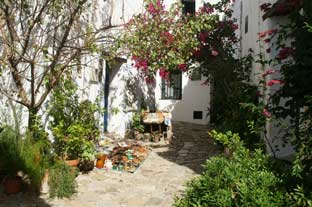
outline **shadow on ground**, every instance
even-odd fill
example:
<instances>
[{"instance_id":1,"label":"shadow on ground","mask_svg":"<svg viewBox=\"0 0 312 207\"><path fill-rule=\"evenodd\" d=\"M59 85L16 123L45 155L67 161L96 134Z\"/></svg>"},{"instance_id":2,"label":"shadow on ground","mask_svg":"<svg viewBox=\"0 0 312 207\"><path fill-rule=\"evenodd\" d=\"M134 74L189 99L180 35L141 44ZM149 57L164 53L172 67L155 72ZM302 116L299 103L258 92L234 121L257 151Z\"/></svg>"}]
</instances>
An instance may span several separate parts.
<instances>
[{"instance_id":1,"label":"shadow on ground","mask_svg":"<svg viewBox=\"0 0 312 207\"><path fill-rule=\"evenodd\" d=\"M206 160L213 156L220 154L221 150L219 146L214 143L213 139L208 136L209 127L201 125L181 122L174 122L173 125L173 137L170 145L167 150L163 151L164 150L158 151L156 148L155 152L160 156L170 161L187 167L191 169L197 173L201 173L203 169L202 165L205 164Z\"/></svg>"},{"instance_id":2,"label":"shadow on ground","mask_svg":"<svg viewBox=\"0 0 312 207\"><path fill-rule=\"evenodd\" d=\"M51 207L51 205L47 203L46 202L45 200L39 197L35 196L27 195L27 193L18 193L20 194L12 195L0 194L0 207Z\"/></svg>"}]
</instances>

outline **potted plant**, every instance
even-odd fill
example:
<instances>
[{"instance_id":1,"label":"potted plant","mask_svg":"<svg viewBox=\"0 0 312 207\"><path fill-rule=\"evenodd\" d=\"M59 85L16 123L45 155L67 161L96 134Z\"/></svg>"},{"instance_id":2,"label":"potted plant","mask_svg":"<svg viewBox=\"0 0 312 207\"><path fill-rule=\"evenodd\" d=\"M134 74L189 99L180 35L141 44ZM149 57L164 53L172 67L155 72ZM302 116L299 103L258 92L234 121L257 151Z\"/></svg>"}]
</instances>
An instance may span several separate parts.
<instances>
[{"instance_id":1,"label":"potted plant","mask_svg":"<svg viewBox=\"0 0 312 207\"><path fill-rule=\"evenodd\" d=\"M3 182L4 186L4 189L7 194L13 194L17 193L21 191L22 184L22 180L29 183L31 187L35 192L39 192L41 187L41 183L45 172L45 165L43 157L39 154L40 152L40 142L32 142L31 137L27 136L22 139L19 136L17 132L8 126L4 128L0 135L0 161L2 164L5 171L6 175Z\"/></svg>"},{"instance_id":2,"label":"potted plant","mask_svg":"<svg viewBox=\"0 0 312 207\"><path fill-rule=\"evenodd\" d=\"M84 172L88 172L92 170L93 170L94 166L95 156L95 146L93 142L89 141L85 141L82 152L81 156L81 160L79 164L79 167L80 171Z\"/></svg>"},{"instance_id":3,"label":"potted plant","mask_svg":"<svg viewBox=\"0 0 312 207\"><path fill-rule=\"evenodd\" d=\"M140 140L143 139L144 136L143 135L145 127L144 126L142 123L142 118L140 113L134 113L132 119L132 125L134 132L134 137L136 140Z\"/></svg>"},{"instance_id":4,"label":"potted plant","mask_svg":"<svg viewBox=\"0 0 312 207\"><path fill-rule=\"evenodd\" d=\"M79 158L80 158L83 152L83 148L86 142L85 137L86 132L84 128L81 124L72 124L67 130L66 135L67 133L67 137L65 147L65 154L64 152L66 163L72 166L78 166L79 162Z\"/></svg>"},{"instance_id":5,"label":"potted plant","mask_svg":"<svg viewBox=\"0 0 312 207\"><path fill-rule=\"evenodd\" d=\"M23 161L21 157L20 148L18 142L18 135L13 129L9 127L5 127L0 134L0 160L3 165L3 167L5 170L6 175L3 181L4 189L4 191L8 194L13 194L17 193L21 191L22 180L20 176L18 176L18 172L22 169L23 169Z\"/></svg>"}]
</instances>

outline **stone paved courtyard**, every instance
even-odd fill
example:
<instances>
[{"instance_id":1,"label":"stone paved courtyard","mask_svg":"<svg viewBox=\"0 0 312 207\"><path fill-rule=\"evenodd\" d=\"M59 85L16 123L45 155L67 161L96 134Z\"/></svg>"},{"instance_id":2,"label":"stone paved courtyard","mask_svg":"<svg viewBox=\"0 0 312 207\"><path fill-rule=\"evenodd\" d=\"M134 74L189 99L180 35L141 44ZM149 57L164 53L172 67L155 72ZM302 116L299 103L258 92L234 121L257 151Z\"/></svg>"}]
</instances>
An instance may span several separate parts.
<instances>
[{"instance_id":1,"label":"stone paved courtyard","mask_svg":"<svg viewBox=\"0 0 312 207\"><path fill-rule=\"evenodd\" d=\"M160 145L151 149L151 153L138 170L133 173L100 170L96 169L86 175L80 175L77 177L78 187L78 193L70 199L49 199L46 195L42 195L38 198L31 197L26 194L20 194L13 196L7 196L0 193L0 207L22 206L23 207L33 206L52 207L151 207L167 207L171 206L175 195L179 195L184 189L184 185L187 181L196 176L201 172L201 165L206 159L219 153L219 151L207 134L208 129L206 126L183 123L174 123L173 130L174 137L171 145Z\"/></svg>"}]
</instances>

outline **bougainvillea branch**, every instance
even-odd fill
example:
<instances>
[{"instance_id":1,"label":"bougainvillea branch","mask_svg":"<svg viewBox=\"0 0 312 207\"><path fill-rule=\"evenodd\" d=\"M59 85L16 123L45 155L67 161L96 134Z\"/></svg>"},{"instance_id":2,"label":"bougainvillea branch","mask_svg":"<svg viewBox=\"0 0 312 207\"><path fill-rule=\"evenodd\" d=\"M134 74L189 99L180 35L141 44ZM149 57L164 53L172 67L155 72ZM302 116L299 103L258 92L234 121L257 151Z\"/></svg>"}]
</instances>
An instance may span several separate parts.
<instances>
[{"instance_id":1,"label":"bougainvillea branch","mask_svg":"<svg viewBox=\"0 0 312 207\"><path fill-rule=\"evenodd\" d=\"M182 15L182 5L179 3L172 4L170 8L166 9L162 0L145 0L145 13L134 16L126 26L126 31L120 39L120 47L128 50L134 63L133 66L137 68L148 80L152 80L159 70L160 77L167 78L170 72L178 70L183 72L187 72L192 62L201 60L204 58L212 58L223 55L222 49L226 43L231 45L230 41L237 41L233 31L239 27L231 20L220 22L219 14L214 12L224 7L231 1L225 0L221 1L221 3L214 5L207 3L204 4L195 15L186 14Z\"/></svg>"}]
</instances>

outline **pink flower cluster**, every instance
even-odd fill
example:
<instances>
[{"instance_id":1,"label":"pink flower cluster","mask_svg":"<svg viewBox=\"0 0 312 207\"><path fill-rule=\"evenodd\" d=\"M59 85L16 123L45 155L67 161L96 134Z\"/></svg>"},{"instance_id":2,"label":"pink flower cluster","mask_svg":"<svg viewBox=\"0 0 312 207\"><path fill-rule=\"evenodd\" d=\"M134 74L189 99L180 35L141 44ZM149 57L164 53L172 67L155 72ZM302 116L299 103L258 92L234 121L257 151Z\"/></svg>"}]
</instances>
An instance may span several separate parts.
<instances>
[{"instance_id":1,"label":"pink flower cluster","mask_svg":"<svg viewBox=\"0 0 312 207\"><path fill-rule=\"evenodd\" d=\"M165 68L160 68L159 71L160 78L161 77L165 79L167 79L168 78L170 73L168 73L170 72L164 69Z\"/></svg>"},{"instance_id":2,"label":"pink flower cluster","mask_svg":"<svg viewBox=\"0 0 312 207\"><path fill-rule=\"evenodd\" d=\"M272 116L272 115L265 107L262 112L263 115L267 118L271 118Z\"/></svg>"},{"instance_id":3,"label":"pink flower cluster","mask_svg":"<svg viewBox=\"0 0 312 207\"><path fill-rule=\"evenodd\" d=\"M278 80L274 79L267 82L267 84L268 86L272 86L276 84L281 84L285 83L281 80Z\"/></svg>"},{"instance_id":4,"label":"pink flower cluster","mask_svg":"<svg viewBox=\"0 0 312 207\"><path fill-rule=\"evenodd\" d=\"M137 57L138 56L133 55L131 59L134 60L135 64L134 62L134 67L136 67L138 69L143 69L145 72L148 68L148 61Z\"/></svg>"},{"instance_id":5,"label":"pink flower cluster","mask_svg":"<svg viewBox=\"0 0 312 207\"><path fill-rule=\"evenodd\" d=\"M170 32L166 31L167 32L162 32L161 35L163 37L165 37L165 42L168 46L170 44L174 41L174 37Z\"/></svg>"},{"instance_id":6,"label":"pink flower cluster","mask_svg":"<svg viewBox=\"0 0 312 207\"><path fill-rule=\"evenodd\" d=\"M258 33L259 37L259 38L263 38L267 36L265 35L273 35L279 31L276 29L271 29L263 32Z\"/></svg>"},{"instance_id":7,"label":"pink flower cluster","mask_svg":"<svg viewBox=\"0 0 312 207\"><path fill-rule=\"evenodd\" d=\"M178 64L178 68L183 72L185 72L187 70L187 66L184 62L183 64Z\"/></svg>"},{"instance_id":8,"label":"pink flower cluster","mask_svg":"<svg viewBox=\"0 0 312 207\"><path fill-rule=\"evenodd\" d=\"M280 60L283 60L293 55L294 55L295 50L293 48L289 47L284 47L286 48L283 48L280 50L278 56L277 54L277 58Z\"/></svg>"},{"instance_id":9,"label":"pink flower cluster","mask_svg":"<svg viewBox=\"0 0 312 207\"><path fill-rule=\"evenodd\" d=\"M159 14L160 11L164 9L164 7L161 1L162 0L157 0L156 4L155 4L152 2L150 2L147 8L147 10L150 14L155 15L155 14Z\"/></svg>"},{"instance_id":10,"label":"pink flower cluster","mask_svg":"<svg viewBox=\"0 0 312 207\"><path fill-rule=\"evenodd\" d=\"M271 68L267 70L263 73L263 77L267 76L268 75L272 74L276 72L274 69Z\"/></svg>"}]
</instances>

